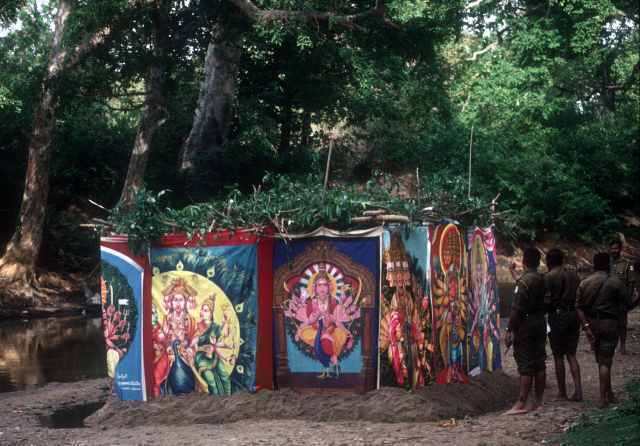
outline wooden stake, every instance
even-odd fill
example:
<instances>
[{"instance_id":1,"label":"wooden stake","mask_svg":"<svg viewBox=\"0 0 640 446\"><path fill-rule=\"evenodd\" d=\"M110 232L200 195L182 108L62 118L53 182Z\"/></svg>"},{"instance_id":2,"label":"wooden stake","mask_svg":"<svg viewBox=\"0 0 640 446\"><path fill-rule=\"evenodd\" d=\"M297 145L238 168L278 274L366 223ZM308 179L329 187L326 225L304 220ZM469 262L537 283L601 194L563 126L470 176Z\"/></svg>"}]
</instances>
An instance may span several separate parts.
<instances>
[{"instance_id":1,"label":"wooden stake","mask_svg":"<svg viewBox=\"0 0 640 446\"><path fill-rule=\"evenodd\" d=\"M468 172L468 199L472 198L471 197L471 180L472 158L472 148L473 142L474 124L472 124L471 131L469 147L469 151Z\"/></svg>"},{"instance_id":2,"label":"wooden stake","mask_svg":"<svg viewBox=\"0 0 640 446\"><path fill-rule=\"evenodd\" d=\"M328 180L330 168L331 158L332 153L333 149L334 141L333 139L330 139L329 150L328 155L325 172L324 185L324 190L326 190L328 185Z\"/></svg>"}]
</instances>

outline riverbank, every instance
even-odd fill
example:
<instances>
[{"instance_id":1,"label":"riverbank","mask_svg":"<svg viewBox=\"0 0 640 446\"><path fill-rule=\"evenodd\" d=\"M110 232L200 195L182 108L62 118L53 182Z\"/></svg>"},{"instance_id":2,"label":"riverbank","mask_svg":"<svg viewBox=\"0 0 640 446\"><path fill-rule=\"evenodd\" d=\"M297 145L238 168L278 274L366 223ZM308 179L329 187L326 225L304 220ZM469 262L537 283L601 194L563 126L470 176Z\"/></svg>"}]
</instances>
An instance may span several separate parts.
<instances>
[{"instance_id":1,"label":"riverbank","mask_svg":"<svg viewBox=\"0 0 640 446\"><path fill-rule=\"evenodd\" d=\"M547 359L548 386L543 407L532 413L515 417L502 415L516 397L516 376L515 365L511 353L504 358L504 372L487 375L467 386L431 386L419 392L407 393L399 389L387 388L364 395L309 395L288 391L241 394L223 398L194 395L182 397L165 397L147 403L121 402L109 396L107 380L93 380L70 384L51 384L38 389L0 394L3 416L0 420L0 444L35 445L65 444L84 445L174 445L179 444L202 445L218 442L237 445L288 445L292 444L327 445L455 444L466 445L496 444L513 445L558 444L563 433L580 420L581 415L593 410L598 398L597 366L583 336L577 353L582 369L585 401L579 403L557 400L552 358ZM621 400L627 399L623 384L630 378L640 376L640 310L630 314L627 356L616 355L613 367L613 385ZM103 401L104 406L85 421L87 428L53 429L49 427L58 418L70 417L88 408L96 408Z\"/></svg>"}]
</instances>

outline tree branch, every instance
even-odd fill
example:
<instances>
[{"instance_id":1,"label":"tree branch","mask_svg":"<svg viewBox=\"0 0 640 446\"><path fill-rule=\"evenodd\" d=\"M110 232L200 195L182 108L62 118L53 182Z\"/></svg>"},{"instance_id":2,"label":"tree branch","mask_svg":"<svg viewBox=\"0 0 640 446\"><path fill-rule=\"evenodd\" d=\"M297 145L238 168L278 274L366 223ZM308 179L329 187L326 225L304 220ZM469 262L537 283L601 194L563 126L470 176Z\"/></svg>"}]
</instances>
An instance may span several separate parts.
<instances>
[{"instance_id":1,"label":"tree branch","mask_svg":"<svg viewBox=\"0 0 640 446\"><path fill-rule=\"evenodd\" d=\"M493 42L483 49L481 50L475 51L471 57L466 60L470 61L474 61L481 55L485 53L496 49L498 45L498 42Z\"/></svg>"},{"instance_id":2,"label":"tree branch","mask_svg":"<svg viewBox=\"0 0 640 446\"><path fill-rule=\"evenodd\" d=\"M371 17L381 17L386 25L395 26L386 16L386 8L383 0L377 0L374 8L359 13L342 15L334 13L311 10L302 11L278 10L265 10L258 7L250 0L231 0L231 3L235 5L242 13L253 21L267 23L276 21L301 20L307 22L328 22L347 27L354 27L356 22L363 19Z\"/></svg>"}]
</instances>

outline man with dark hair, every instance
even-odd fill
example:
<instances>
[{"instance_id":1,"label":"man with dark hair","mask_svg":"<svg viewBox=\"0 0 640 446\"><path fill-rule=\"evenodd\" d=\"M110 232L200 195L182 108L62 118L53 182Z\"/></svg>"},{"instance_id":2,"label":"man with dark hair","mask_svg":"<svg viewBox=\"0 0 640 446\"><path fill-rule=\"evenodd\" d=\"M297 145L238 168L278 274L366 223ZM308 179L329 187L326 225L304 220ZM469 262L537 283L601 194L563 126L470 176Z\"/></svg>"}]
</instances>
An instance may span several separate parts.
<instances>
[{"instance_id":1,"label":"man with dark hair","mask_svg":"<svg viewBox=\"0 0 640 446\"><path fill-rule=\"evenodd\" d=\"M547 292L547 303L548 321L550 328L549 339L554 358L556 376L560 398L567 399L564 358L566 356L574 384L574 393L571 398L572 401L582 401L582 393L580 368L576 358L576 354L580 331L579 323L575 309L576 294L580 281L576 273L564 268L564 253L558 249L551 249L546 256L547 266L549 271L545 276Z\"/></svg>"},{"instance_id":2,"label":"man with dark hair","mask_svg":"<svg viewBox=\"0 0 640 446\"><path fill-rule=\"evenodd\" d=\"M627 293L631 296L633 290L631 289L630 276L633 268L629 262L622 258L623 244L619 238L615 238L609 245L609 252L611 260L611 272L615 274L622 282L627 289ZM627 320L627 313L631 308L627 308L621 316L619 327L620 354L626 355Z\"/></svg>"},{"instance_id":3,"label":"man with dark hair","mask_svg":"<svg viewBox=\"0 0 640 446\"><path fill-rule=\"evenodd\" d=\"M593 257L594 273L582 281L578 289L578 295L576 303L576 311L593 350L599 367L600 399L599 407L605 407L610 403L616 402L611 385L611 367L618 339L621 316L627 309L632 307L626 287L615 274L610 274L610 256L606 253L598 253Z\"/></svg>"},{"instance_id":4,"label":"man with dark hair","mask_svg":"<svg viewBox=\"0 0 640 446\"><path fill-rule=\"evenodd\" d=\"M523 258L524 272L516 282L515 294L505 338L507 348L513 344L514 354L520 377L520 384L518 401L507 414L522 414L535 409L542 404L546 378L545 369L546 354L545 350L546 336L545 305L544 301L546 292L544 276L537 271L540 261L540 252L532 247L524 250ZM533 383L535 388L535 400L530 406L526 403Z\"/></svg>"}]
</instances>

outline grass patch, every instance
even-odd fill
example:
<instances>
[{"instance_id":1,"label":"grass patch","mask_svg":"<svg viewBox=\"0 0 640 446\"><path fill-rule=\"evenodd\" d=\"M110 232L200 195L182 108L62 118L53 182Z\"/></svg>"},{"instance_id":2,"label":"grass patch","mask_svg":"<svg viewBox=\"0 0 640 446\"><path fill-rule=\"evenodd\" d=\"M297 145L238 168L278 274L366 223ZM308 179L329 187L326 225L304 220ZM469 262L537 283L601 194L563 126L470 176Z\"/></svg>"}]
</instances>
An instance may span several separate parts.
<instances>
[{"instance_id":1,"label":"grass patch","mask_svg":"<svg viewBox=\"0 0 640 446\"><path fill-rule=\"evenodd\" d=\"M597 410L581 416L576 423L567 432L561 440L561 444L566 446L591 445L640 445L640 380L634 380L625 385L630 398L618 405L601 410Z\"/></svg>"}]
</instances>

